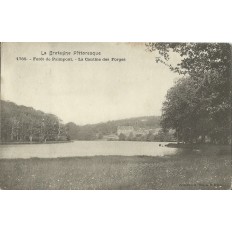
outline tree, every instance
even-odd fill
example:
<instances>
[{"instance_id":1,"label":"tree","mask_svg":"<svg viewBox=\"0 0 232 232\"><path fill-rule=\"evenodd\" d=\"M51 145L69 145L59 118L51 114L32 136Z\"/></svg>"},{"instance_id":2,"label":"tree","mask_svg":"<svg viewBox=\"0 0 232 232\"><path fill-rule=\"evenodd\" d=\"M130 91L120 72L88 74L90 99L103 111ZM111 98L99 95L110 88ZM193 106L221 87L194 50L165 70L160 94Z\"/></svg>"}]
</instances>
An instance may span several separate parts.
<instances>
[{"instance_id":1,"label":"tree","mask_svg":"<svg viewBox=\"0 0 232 232\"><path fill-rule=\"evenodd\" d=\"M125 141L126 137L124 134L120 133L119 137L119 141Z\"/></svg>"},{"instance_id":2,"label":"tree","mask_svg":"<svg viewBox=\"0 0 232 232\"><path fill-rule=\"evenodd\" d=\"M133 141L134 136L132 132L131 131L127 139L127 140L132 141Z\"/></svg>"},{"instance_id":3,"label":"tree","mask_svg":"<svg viewBox=\"0 0 232 232\"><path fill-rule=\"evenodd\" d=\"M171 71L175 72L183 77L167 92L166 100L163 105L163 111L161 124L165 128L174 128L179 138L186 142L193 142L200 138L203 143L206 135L209 136L214 143L227 143L230 138L231 104L231 62L232 58L231 51L231 45L227 44L217 43L210 44L194 43L147 43L147 50L152 52L156 51L160 56L156 58L156 62L160 62L169 67ZM175 66L171 60L171 53L179 54L180 62Z\"/></svg>"}]
</instances>

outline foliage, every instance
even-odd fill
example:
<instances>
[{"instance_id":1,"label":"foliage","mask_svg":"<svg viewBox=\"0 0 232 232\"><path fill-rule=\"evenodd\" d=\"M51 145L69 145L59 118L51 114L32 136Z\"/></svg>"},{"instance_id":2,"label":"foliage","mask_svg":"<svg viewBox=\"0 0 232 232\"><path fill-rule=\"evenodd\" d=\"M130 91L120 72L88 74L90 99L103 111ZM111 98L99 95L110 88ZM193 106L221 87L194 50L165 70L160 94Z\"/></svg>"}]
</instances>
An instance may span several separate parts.
<instances>
[{"instance_id":1,"label":"foliage","mask_svg":"<svg viewBox=\"0 0 232 232\"><path fill-rule=\"evenodd\" d=\"M104 123L90 124L82 126L78 126L74 123L67 123L66 126L68 133L69 134L71 139L78 140L91 140L100 139L104 136L102 135L116 134L118 126L132 126L135 128L150 128L148 129L155 128L159 128L160 126L160 117L158 116L147 116L143 117L140 117L124 119L112 121L109 121ZM135 140L132 135L131 135L129 139L130 140ZM126 139L125 137L124 140Z\"/></svg>"},{"instance_id":2,"label":"foliage","mask_svg":"<svg viewBox=\"0 0 232 232\"><path fill-rule=\"evenodd\" d=\"M119 141L125 141L126 140L126 136L124 134L120 133L119 137Z\"/></svg>"},{"instance_id":3,"label":"foliage","mask_svg":"<svg viewBox=\"0 0 232 232\"><path fill-rule=\"evenodd\" d=\"M52 114L47 114L41 111L37 111L31 107L19 106L12 102L6 101L1 101L1 137L2 141L38 141L43 142L41 141L67 140L67 134L64 126L61 120L56 116Z\"/></svg>"},{"instance_id":4,"label":"foliage","mask_svg":"<svg viewBox=\"0 0 232 232\"><path fill-rule=\"evenodd\" d=\"M230 142L231 102L231 67L232 57L230 44L216 43L150 43L146 44L148 51L154 52L155 51L159 53L159 57L155 60L164 64L169 67L172 71L177 73L182 76L168 92L166 97L166 101L163 103L161 124L164 129L172 128L176 130L176 136L185 142L196 142L200 140L204 142L206 137L210 138L211 142L218 143L226 143ZM180 59L179 63L175 65L171 58L173 53L178 54Z\"/></svg>"}]
</instances>

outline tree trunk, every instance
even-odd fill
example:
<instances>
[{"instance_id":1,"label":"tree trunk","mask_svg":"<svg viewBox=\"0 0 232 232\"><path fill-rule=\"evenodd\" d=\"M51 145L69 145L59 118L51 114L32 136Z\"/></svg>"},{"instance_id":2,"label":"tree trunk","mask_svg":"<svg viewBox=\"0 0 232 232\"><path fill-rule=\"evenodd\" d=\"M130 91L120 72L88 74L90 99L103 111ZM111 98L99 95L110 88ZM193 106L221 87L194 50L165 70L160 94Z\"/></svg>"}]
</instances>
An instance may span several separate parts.
<instances>
[{"instance_id":1,"label":"tree trunk","mask_svg":"<svg viewBox=\"0 0 232 232\"><path fill-rule=\"evenodd\" d=\"M11 134L11 138L12 142L14 138L13 132L14 130L12 125Z\"/></svg>"},{"instance_id":2,"label":"tree trunk","mask_svg":"<svg viewBox=\"0 0 232 232\"><path fill-rule=\"evenodd\" d=\"M179 145L179 134L178 130L176 130L177 136L177 142Z\"/></svg>"}]
</instances>

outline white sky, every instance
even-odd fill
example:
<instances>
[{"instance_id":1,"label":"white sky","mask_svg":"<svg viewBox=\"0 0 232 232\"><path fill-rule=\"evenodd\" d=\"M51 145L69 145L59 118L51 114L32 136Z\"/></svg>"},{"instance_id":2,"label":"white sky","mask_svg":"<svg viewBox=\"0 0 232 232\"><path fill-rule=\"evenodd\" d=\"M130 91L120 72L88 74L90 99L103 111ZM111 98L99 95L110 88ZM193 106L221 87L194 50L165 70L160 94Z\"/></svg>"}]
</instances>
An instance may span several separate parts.
<instances>
[{"instance_id":1,"label":"white sky","mask_svg":"<svg viewBox=\"0 0 232 232\"><path fill-rule=\"evenodd\" d=\"M30 106L38 110L54 114L61 118L64 122L72 121L80 125L140 116L161 115L161 109L167 90L172 86L177 74L172 73L165 65L155 63L156 54L144 51L146 48L144 43L4 43L2 49L2 82L1 91L2 99L12 101L20 105ZM101 52L100 58L109 57L122 58L126 58L126 62L51 62L17 61L16 57L25 57L30 58L37 57L41 57L41 51L52 51L90 51ZM87 56L70 56L74 58Z\"/></svg>"}]
</instances>

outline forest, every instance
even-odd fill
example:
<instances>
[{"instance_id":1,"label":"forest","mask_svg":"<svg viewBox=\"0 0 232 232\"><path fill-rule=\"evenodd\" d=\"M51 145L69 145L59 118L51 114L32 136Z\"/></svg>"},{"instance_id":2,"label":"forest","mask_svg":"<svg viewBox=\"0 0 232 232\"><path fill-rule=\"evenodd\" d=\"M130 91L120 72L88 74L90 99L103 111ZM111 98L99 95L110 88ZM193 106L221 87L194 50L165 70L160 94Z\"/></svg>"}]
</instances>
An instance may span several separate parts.
<instances>
[{"instance_id":1,"label":"forest","mask_svg":"<svg viewBox=\"0 0 232 232\"><path fill-rule=\"evenodd\" d=\"M37 142L58 141L81 140L93 140L102 139L104 135L116 134L118 126L132 126L135 128L145 128L154 129L160 127L160 116L150 116L131 118L93 124L81 125L83 126L77 125L73 122L65 123L55 115L42 112L42 111L33 109L32 107L27 107L22 105L18 105L12 102L1 100L1 142ZM163 139L163 134L161 136Z\"/></svg>"},{"instance_id":2,"label":"forest","mask_svg":"<svg viewBox=\"0 0 232 232\"><path fill-rule=\"evenodd\" d=\"M6 101L1 100L1 141L4 142L10 141L23 142L27 141L34 142L59 141L64 141L69 139L65 126L60 119L56 116L52 114L47 114L41 111L33 109L32 107L20 106L12 102Z\"/></svg>"},{"instance_id":3,"label":"forest","mask_svg":"<svg viewBox=\"0 0 232 232\"><path fill-rule=\"evenodd\" d=\"M226 144L231 143L231 92L232 64L231 45L224 43L146 43L147 51L159 55L155 58L157 63L161 63L169 68L173 72L177 73L180 77L175 83L173 87L168 90L162 110L161 124L164 130L170 129L174 129L177 140L187 143L201 143ZM181 61L175 65L171 62L172 54L177 54Z\"/></svg>"}]
</instances>

